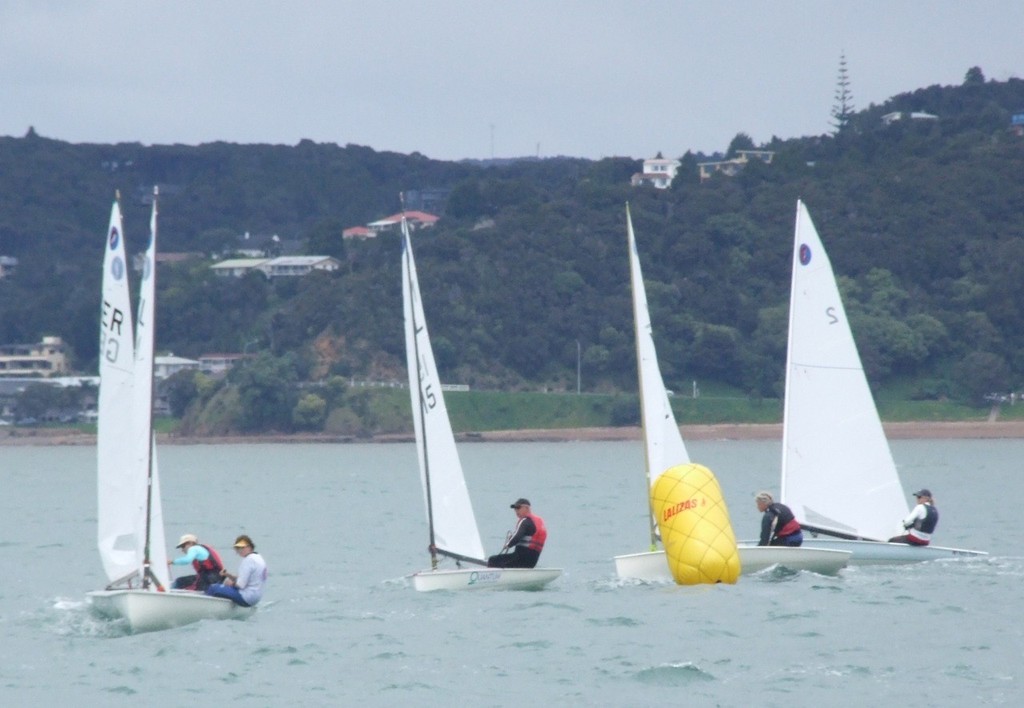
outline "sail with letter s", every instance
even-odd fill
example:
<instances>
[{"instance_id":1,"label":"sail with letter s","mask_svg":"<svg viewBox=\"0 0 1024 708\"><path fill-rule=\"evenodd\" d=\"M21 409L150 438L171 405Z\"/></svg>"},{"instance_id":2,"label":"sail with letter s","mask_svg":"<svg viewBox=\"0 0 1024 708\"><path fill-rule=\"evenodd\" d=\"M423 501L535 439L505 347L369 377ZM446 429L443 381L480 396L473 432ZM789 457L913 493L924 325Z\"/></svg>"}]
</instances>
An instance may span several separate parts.
<instances>
[{"instance_id":1,"label":"sail with letter s","mask_svg":"<svg viewBox=\"0 0 1024 708\"><path fill-rule=\"evenodd\" d=\"M798 200L793 254L784 415L781 497L806 528L844 537L884 540L893 534L897 522L909 513L903 488L865 375L828 256L804 204Z\"/></svg>"}]
</instances>

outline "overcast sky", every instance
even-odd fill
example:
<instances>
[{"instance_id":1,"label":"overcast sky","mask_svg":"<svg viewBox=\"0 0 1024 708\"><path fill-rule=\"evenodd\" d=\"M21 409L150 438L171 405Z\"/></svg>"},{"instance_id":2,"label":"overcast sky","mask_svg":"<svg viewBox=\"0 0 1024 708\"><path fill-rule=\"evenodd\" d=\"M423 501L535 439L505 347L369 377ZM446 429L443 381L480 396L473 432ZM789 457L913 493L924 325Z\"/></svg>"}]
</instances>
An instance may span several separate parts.
<instances>
[{"instance_id":1,"label":"overcast sky","mask_svg":"<svg viewBox=\"0 0 1024 708\"><path fill-rule=\"evenodd\" d=\"M757 142L828 132L841 54L845 53L854 106L859 109L906 91L935 84L960 85L968 68L979 65L989 80L1024 76L1024 2L1017 0L742 1L465 0L296 0L286 1L2 0L0 4L0 135L23 136L31 125L42 136L71 142L168 144L212 142L296 144L301 139L424 155L438 159L565 155L592 158L723 151L739 131Z\"/></svg>"}]
</instances>

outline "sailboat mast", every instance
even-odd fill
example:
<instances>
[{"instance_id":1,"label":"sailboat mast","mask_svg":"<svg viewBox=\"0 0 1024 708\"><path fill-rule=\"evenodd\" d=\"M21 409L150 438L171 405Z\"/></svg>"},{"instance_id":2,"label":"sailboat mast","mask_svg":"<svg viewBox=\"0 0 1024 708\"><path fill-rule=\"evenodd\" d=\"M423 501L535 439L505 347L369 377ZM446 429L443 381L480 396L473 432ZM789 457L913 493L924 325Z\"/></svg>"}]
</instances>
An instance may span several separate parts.
<instances>
[{"instance_id":1,"label":"sailboat mast","mask_svg":"<svg viewBox=\"0 0 1024 708\"><path fill-rule=\"evenodd\" d=\"M406 262L407 289L409 293L409 309L413 334L412 340L415 360L417 365L417 389L418 413L421 433L422 455L430 550L432 567L436 568L438 563L435 545L435 537L429 463L429 456L427 452L427 445L425 411L422 388L419 384L423 380L420 369L422 362L420 355L418 334L420 327L416 320L416 311L414 299L419 293L413 278L414 265L411 241L404 211L404 198L401 225Z\"/></svg>"},{"instance_id":2,"label":"sailboat mast","mask_svg":"<svg viewBox=\"0 0 1024 708\"><path fill-rule=\"evenodd\" d=\"M791 286L790 291L787 336L787 351L783 402L784 408L783 415L784 421L780 484L780 498L784 503L787 499L787 477L789 440L786 432L788 428L785 424L790 418L791 414L790 407L792 399L790 388L794 377L792 373L793 361L793 336L796 284L796 273L801 237L801 212L804 208L801 200L798 199L794 229L794 245L791 257Z\"/></svg>"},{"instance_id":3,"label":"sailboat mast","mask_svg":"<svg viewBox=\"0 0 1024 708\"><path fill-rule=\"evenodd\" d=\"M150 338L146 349L151 359L155 354L155 334L156 248L158 204L158 187L154 185L151 221L151 236L144 263L142 283L149 285L144 287L140 296L139 314L140 320L137 327L142 329L142 336ZM146 428L148 440L146 447L147 487L145 537L143 568L143 588L148 588L151 581L157 585L158 589L163 590L151 569L151 561L150 557L153 493L153 410L154 368L150 360L148 371L150 396L144 415L148 418ZM142 321L142 316L148 312L148 323ZM148 293L150 302L145 302ZM141 348L137 344L136 352Z\"/></svg>"},{"instance_id":4,"label":"sailboat mast","mask_svg":"<svg viewBox=\"0 0 1024 708\"><path fill-rule=\"evenodd\" d=\"M644 438L644 460L646 487L644 491L645 497L649 497L651 484L650 473L651 463L647 436L649 435L648 424L644 399L643 372L643 361L640 342L641 334L639 303L636 296L638 289L644 287L642 282L636 282L638 277L642 278L639 267L638 254L628 201L626 205L627 227L627 239L631 264L630 271L631 287L634 315L634 339L636 343L636 353L638 380L639 401L641 413L641 425ZM658 532L654 515L650 514L648 519L652 551L657 548ZM636 268L632 266L633 259L636 259Z\"/></svg>"}]
</instances>

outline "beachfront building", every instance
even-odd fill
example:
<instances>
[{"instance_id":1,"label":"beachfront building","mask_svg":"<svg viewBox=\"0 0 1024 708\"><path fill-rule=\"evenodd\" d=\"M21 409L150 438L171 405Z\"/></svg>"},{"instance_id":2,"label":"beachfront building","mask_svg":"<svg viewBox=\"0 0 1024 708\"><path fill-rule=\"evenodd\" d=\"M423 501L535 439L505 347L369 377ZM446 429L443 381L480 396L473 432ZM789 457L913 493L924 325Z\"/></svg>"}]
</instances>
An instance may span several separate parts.
<instances>
[{"instance_id":1,"label":"beachfront building","mask_svg":"<svg viewBox=\"0 0 1024 708\"><path fill-rule=\"evenodd\" d=\"M0 345L0 377L8 378L25 377L49 377L65 374L68 370L67 348L59 336L44 336L41 342L34 344L18 344Z\"/></svg>"}]
</instances>

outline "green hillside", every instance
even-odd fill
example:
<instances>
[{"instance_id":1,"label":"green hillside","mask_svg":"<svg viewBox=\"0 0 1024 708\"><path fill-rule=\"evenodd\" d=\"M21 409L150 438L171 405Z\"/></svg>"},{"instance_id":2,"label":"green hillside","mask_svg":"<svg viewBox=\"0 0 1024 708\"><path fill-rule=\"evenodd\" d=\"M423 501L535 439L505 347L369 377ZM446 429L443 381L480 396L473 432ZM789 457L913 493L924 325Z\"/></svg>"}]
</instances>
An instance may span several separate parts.
<instances>
[{"instance_id":1,"label":"green hillside","mask_svg":"<svg viewBox=\"0 0 1024 708\"><path fill-rule=\"evenodd\" d=\"M398 236L343 242L340 230L399 211L399 192L448 194L437 226L414 235L424 304L442 377L478 391L575 391L578 373L585 393L629 397L636 387L623 205L631 204L663 374L670 389L723 388L750 405L780 398L784 363L790 254L796 198L804 199L831 256L871 384L904 400L982 404L985 394L1019 389L1024 367L1024 199L1024 138L1011 131L1011 116L1024 112L1024 81L989 82L972 70L962 86L921 88L855 114L838 134L773 140L758 146L741 133L721 155L687 154L671 191L629 186L642 161L620 157L598 161L567 158L456 163L305 141L295 146L213 144L200 146L72 145L34 135L0 139L0 254L19 258L17 273L0 281L0 342L30 342L50 333L68 341L82 371L95 370L99 272L107 215L116 188L122 193L130 253L140 251L149 219L145 198L155 183L161 185L161 239L164 252L196 252L201 258L161 267L158 348L188 357L214 351L259 353L258 358L227 381L175 381L176 400L198 428L246 430L399 425L402 414L370 411L369 397L342 382L404 379ZM244 232L298 242L300 252L334 255L343 262L340 271L270 282L258 275L226 280L212 275L210 261L240 248ZM697 165L747 147L774 151L772 164L752 163L736 176L699 181ZM483 421L499 403L480 400L464 410L452 400L452 413ZM932 113L938 120L882 120L893 111ZM335 377L333 388L298 386ZM591 412L566 414L586 425Z\"/></svg>"}]
</instances>

